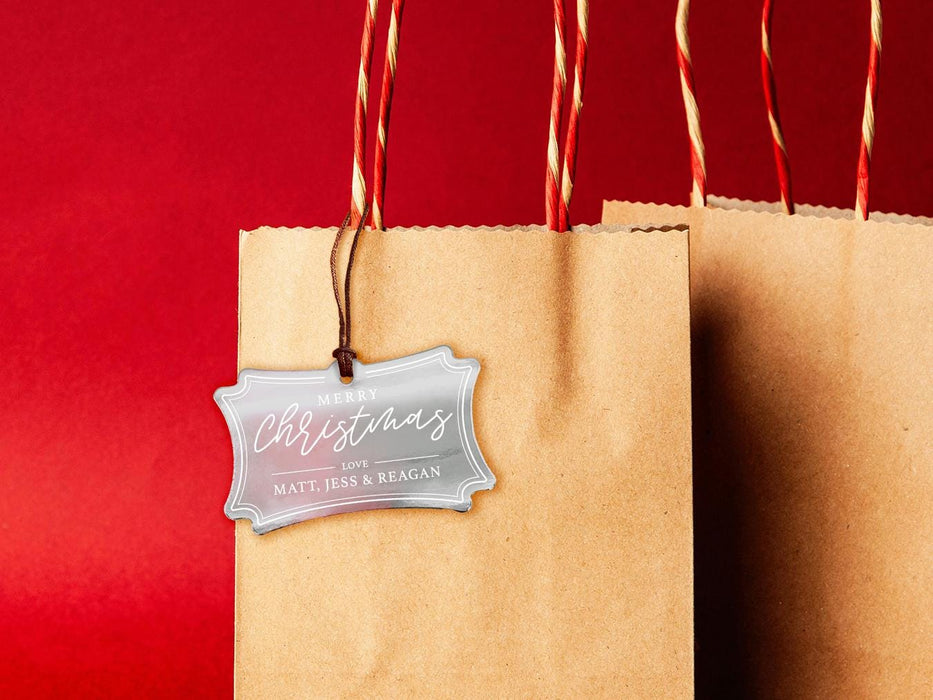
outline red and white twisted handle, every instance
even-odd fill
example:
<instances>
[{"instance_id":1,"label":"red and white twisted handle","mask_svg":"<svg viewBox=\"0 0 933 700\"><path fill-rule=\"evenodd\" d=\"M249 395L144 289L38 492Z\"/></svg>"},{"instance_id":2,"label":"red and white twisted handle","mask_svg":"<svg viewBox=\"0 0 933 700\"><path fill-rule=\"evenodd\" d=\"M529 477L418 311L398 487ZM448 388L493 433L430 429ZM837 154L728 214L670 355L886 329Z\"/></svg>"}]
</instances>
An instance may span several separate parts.
<instances>
[{"instance_id":1,"label":"red and white twisted handle","mask_svg":"<svg viewBox=\"0 0 933 700\"><path fill-rule=\"evenodd\" d=\"M696 98L688 29L690 6L690 0L678 0L675 21L675 31L677 47L677 58L690 143L691 169L693 182L691 200L692 206L706 206L706 179L705 147L701 130L699 112Z\"/></svg>"},{"instance_id":2,"label":"red and white twisted handle","mask_svg":"<svg viewBox=\"0 0 933 700\"><path fill-rule=\"evenodd\" d=\"M855 210L857 220L866 221L869 216L869 186L871 153L875 135L875 108L877 100L878 80L880 62L882 35L882 19L881 0L871 0L871 41L869 59L868 74L862 123L857 175L857 192Z\"/></svg>"},{"instance_id":3,"label":"red and white twisted handle","mask_svg":"<svg viewBox=\"0 0 933 700\"><path fill-rule=\"evenodd\" d=\"M356 98L354 118L354 137L353 172L351 191L350 227L356 227L362 216L366 202L365 155L366 125L369 85L369 78L371 70L375 28L375 19L379 0L367 0L361 46L361 59L358 77L358 86Z\"/></svg>"},{"instance_id":4,"label":"red and white twisted handle","mask_svg":"<svg viewBox=\"0 0 933 700\"><path fill-rule=\"evenodd\" d=\"M577 25L573 98L565 138L563 171L560 170L559 136L561 129L566 83L565 18L562 0L554 0L555 40L555 58L548 142L546 186L546 220L549 230L561 232L569 230L569 210L575 178L580 116L582 111L586 64L588 53L588 32L589 0L577 0ZM560 186L558 190L558 174L561 173Z\"/></svg>"},{"instance_id":5,"label":"red and white twisted handle","mask_svg":"<svg viewBox=\"0 0 933 700\"><path fill-rule=\"evenodd\" d=\"M692 202L693 206L704 206L706 202L706 182L705 149L702 136L696 99L689 45L688 25L690 0L678 0L675 24L678 63L690 139L693 182ZM857 177L856 218L861 221L867 220L871 154L875 133L875 111L877 96L882 34L882 19L881 0L871 0L871 40L868 73L862 124ZM787 213L793 213L790 172L786 146L780 124L771 53L771 34L772 0L764 0L762 15L762 44L761 67L783 204Z\"/></svg>"},{"instance_id":6,"label":"red and white twisted handle","mask_svg":"<svg viewBox=\"0 0 933 700\"><path fill-rule=\"evenodd\" d=\"M367 209L365 167L367 110L378 0L367 0L361 46L361 55L354 118L354 139L353 172L351 187L350 225L356 227ZM377 143L374 163L372 224L374 229L383 229L384 200L389 119L394 88L402 13L405 0L393 0L386 50L377 135Z\"/></svg>"},{"instance_id":7,"label":"red and white twisted handle","mask_svg":"<svg viewBox=\"0 0 933 700\"><path fill-rule=\"evenodd\" d=\"M771 48L771 29L773 10L772 0L764 0L762 11L761 34L761 74L772 137L772 142L783 208L786 214L794 214L794 206L792 192L790 166L779 113L777 98L777 91L773 68Z\"/></svg>"},{"instance_id":8,"label":"red and white twisted handle","mask_svg":"<svg viewBox=\"0 0 933 700\"><path fill-rule=\"evenodd\" d=\"M573 100L567 130L561 188L561 199L559 217L559 231L568 231L570 227L569 220L569 210L576 172L576 161L579 138L579 122L583 104L583 93L588 50L588 28L589 0L577 0L577 28L575 70L573 90Z\"/></svg>"},{"instance_id":9,"label":"red and white twisted handle","mask_svg":"<svg viewBox=\"0 0 933 700\"><path fill-rule=\"evenodd\" d=\"M565 18L563 0L554 0L555 48L555 55L548 139L546 185L546 222L549 230L555 231L559 230L559 204L558 187L560 167L560 157L559 138L561 127L566 80Z\"/></svg>"},{"instance_id":10,"label":"red and white twisted handle","mask_svg":"<svg viewBox=\"0 0 933 700\"><path fill-rule=\"evenodd\" d=\"M393 0L387 41L380 107L374 168L374 185L372 217L372 226L374 230L384 230L383 220L386 171L386 157L390 111L394 89L399 38L404 0Z\"/></svg>"}]
</instances>

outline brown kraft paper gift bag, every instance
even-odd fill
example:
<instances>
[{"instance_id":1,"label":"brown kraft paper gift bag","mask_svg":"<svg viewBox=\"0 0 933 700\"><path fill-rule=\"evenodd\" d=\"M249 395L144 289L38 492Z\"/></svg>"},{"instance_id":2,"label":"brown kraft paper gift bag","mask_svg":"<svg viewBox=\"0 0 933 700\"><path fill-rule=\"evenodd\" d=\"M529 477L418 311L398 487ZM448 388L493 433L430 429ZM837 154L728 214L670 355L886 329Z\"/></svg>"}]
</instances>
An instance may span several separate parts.
<instances>
[{"instance_id":1,"label":"brown kraft paper gift bag","mask_svg":"<svg viewBox=\"0 0 933 700\"><path fill-rule=\"evenodd\" d=\"M357 351L366 363L401 356L441 344L482 363L472 411L480 446L498 482L492 491L475 494L469 514L418 509L371 511L312 520L259 537L242 520L236 527L236 688L239 696L313 697L423 693L437 697L463 695L689 697L693 689L692 567L687 255L686 233L679 231L578 232L558 235L532 229L431 229L364 232L354 268ZM328 366L338 329L327 267L334 230L264 228L241 236L239 368L315 368Z\"/></svg>"},{"instance_id":2,"label":"brown kraft paper gift bag","mask_svg":"<svg viewBox=\"0 0 933 700\"><path fill-rule=\"evenodd\" d=\"M354 348L364 363L396 358L446 343L458 357L477 357L481 366L473 402L473 419L480 447L497 480L494 490L476 493L469 513L421 509L374 510L313 519L257 537L246 520L236 525L236 617L235 686L238 697L581 697L690 697L693 693L692 553L687 242L686 231L586 226L561 235L539 227L429 228L364 231L353 267ZM239 367L265 369L323 368L331 364L339 327L328 266L336 229L259 228L240 237Z\"/></svg>"},{"instance_id":3,"label":"brown kraft paper gift bag","mask_svg":"<svg viewBox=\"0 0 933 700\"><path fill-rule=\"evenodd\" d=\"M855 212L800 205L794 215L779 213L781 206L709 197L707 208L606 201L603 223L689 224L695 483L698 692L712 696L733 692L756 697L930 697L933 693L933 659L931 655L933 595L933 425L931 367L933 363L933 233L929 219L873 213L870 221L856 221Z\"/></svg>"}]
</instances>

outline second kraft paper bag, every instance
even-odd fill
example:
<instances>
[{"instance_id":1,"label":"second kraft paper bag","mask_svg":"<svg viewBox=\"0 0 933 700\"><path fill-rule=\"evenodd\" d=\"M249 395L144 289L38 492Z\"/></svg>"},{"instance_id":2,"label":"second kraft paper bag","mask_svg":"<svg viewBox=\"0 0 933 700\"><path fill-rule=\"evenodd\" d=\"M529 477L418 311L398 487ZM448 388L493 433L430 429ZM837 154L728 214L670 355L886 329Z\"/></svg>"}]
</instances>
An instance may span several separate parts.
<instances>
[{"instance_id":1,"label":"second kraft paper bag","mask_svg":"<svg viewBox=\"0 0 933 700\"><path fill-rule=\"evenodd\" d=\"M404 229L362 233L352 279L355 348L364 363L399 357L442 344L481 363L472 407L476 436L496 480L495 489L476 493L469 513L422 509L374 510L313 519L258 537L243 520L236 529L236 690L241 697L327 697L405 695L567 697L592 696L691 697L693 693L692 544L687 236L684 230L582 229L561 235L536 228ZM328 265L334 229L261 229L240 236L239 366L264 369L324 368L330 364L338 332Z\"/></svg>"},{"instance_id":2,"label":"second kraft paper bag","mask_svg":"<svg viewBox=\"0 0 933 700\"><path fill-rule=\"evenodd\" d=\"M781 195L781 204L755 203L707 196L705 155L687 31L689 2L679 2L675 29L693 176L693 208L606 201L603 223L689 224L695 472L697 689L701 695L720 697L931 697L933 672L931 609L933 605L933 381L933 228L924 219L867 212L882 30L881 3L872 0L867 76L856 182L856 211L794 204L789 155L781 127L771 49L772 3L764 3L760 32L763 91Z\"/></svg>"},{"instance_id":3,"label":"second kraft paper bag","mask_svg":"<svg viewBox=\"0 0 933 700\"><path fill-rule=\"evenodd\" d=\"M933 230L928 219L879 214L866 222L854 221L854 212L801 205L793 216L767 211L775 206L710 197L711 207L687 207L606 201L603 222L689 223L692 329L698 638L703 648L704 683L743 689L752 695L917 697L929 694L930 665L933 509L933 379Z\"/></svg>"}]
</instances>

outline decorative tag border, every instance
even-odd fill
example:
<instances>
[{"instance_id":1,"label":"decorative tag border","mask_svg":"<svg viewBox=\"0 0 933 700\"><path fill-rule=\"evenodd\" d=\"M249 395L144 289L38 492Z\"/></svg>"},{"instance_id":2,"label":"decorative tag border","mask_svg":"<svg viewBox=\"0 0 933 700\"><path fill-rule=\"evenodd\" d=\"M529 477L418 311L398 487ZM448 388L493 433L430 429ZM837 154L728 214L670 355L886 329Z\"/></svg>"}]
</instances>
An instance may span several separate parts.
<instances>
[{"instance_id":1,"label":"decorative tag border","mask_svg":"<svg viewBox=\"0 0 933 700\"><path fill-rule=\"evenodd\" d=\"M477 360L469 358L457 359L448 346L441 346L409 356L372 364L354 361L354 381L347 385L342 384L336 361L324 370L294 371L281 371L242 369L235 386L218 388L214 397L224 416L234 442L234 466L231 490L223 510L230 519L250 519L254 532L261 534L308 519L341 513L384 508L442 508L465 512L471 508L473 492L493 489L496 480L484 459L474 434L472 408L473 393L480 366ZM360 495L340 497L317 503L268 512L244 498L250 465L246 433L236 408L237 403L247 397L254 386L262 384L285 385L305 385L312 389L326 384L348 388L365 384L366 379L416 370L437 363L447 372L460 375L457 403L456 422L463 454L472 470L472 475L460 482L455 493L408 493Z\"/></svg>"}]
</instances>

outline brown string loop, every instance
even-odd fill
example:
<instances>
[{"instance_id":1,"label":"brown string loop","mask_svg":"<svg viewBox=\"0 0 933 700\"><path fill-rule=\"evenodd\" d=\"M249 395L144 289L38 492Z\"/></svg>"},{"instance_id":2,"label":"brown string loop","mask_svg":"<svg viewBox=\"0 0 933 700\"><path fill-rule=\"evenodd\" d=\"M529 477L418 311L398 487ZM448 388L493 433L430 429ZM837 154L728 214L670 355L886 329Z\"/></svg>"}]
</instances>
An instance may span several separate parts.
<instances>
[{"instance_id":1,"label":"brown string loop","mask_svg":"<svg viewBox=\"0 0 933 700\"><path fill-rule=\"evenodd\" d=\"M351 297L350 293L351 275L358 241L369 212L369 205L367 204L357 225L350 249L344 283L344 300L341 304L340 289L337 271L337 259L340 242L350 223L351 213L347 214L336 235L331 254L330 263L334 295L337 307L339 323L339 335L338 346L332 353L337 360L341 377L353 379L353 361L357 356L351 345Z\"/></svg>"}]
</instances>

